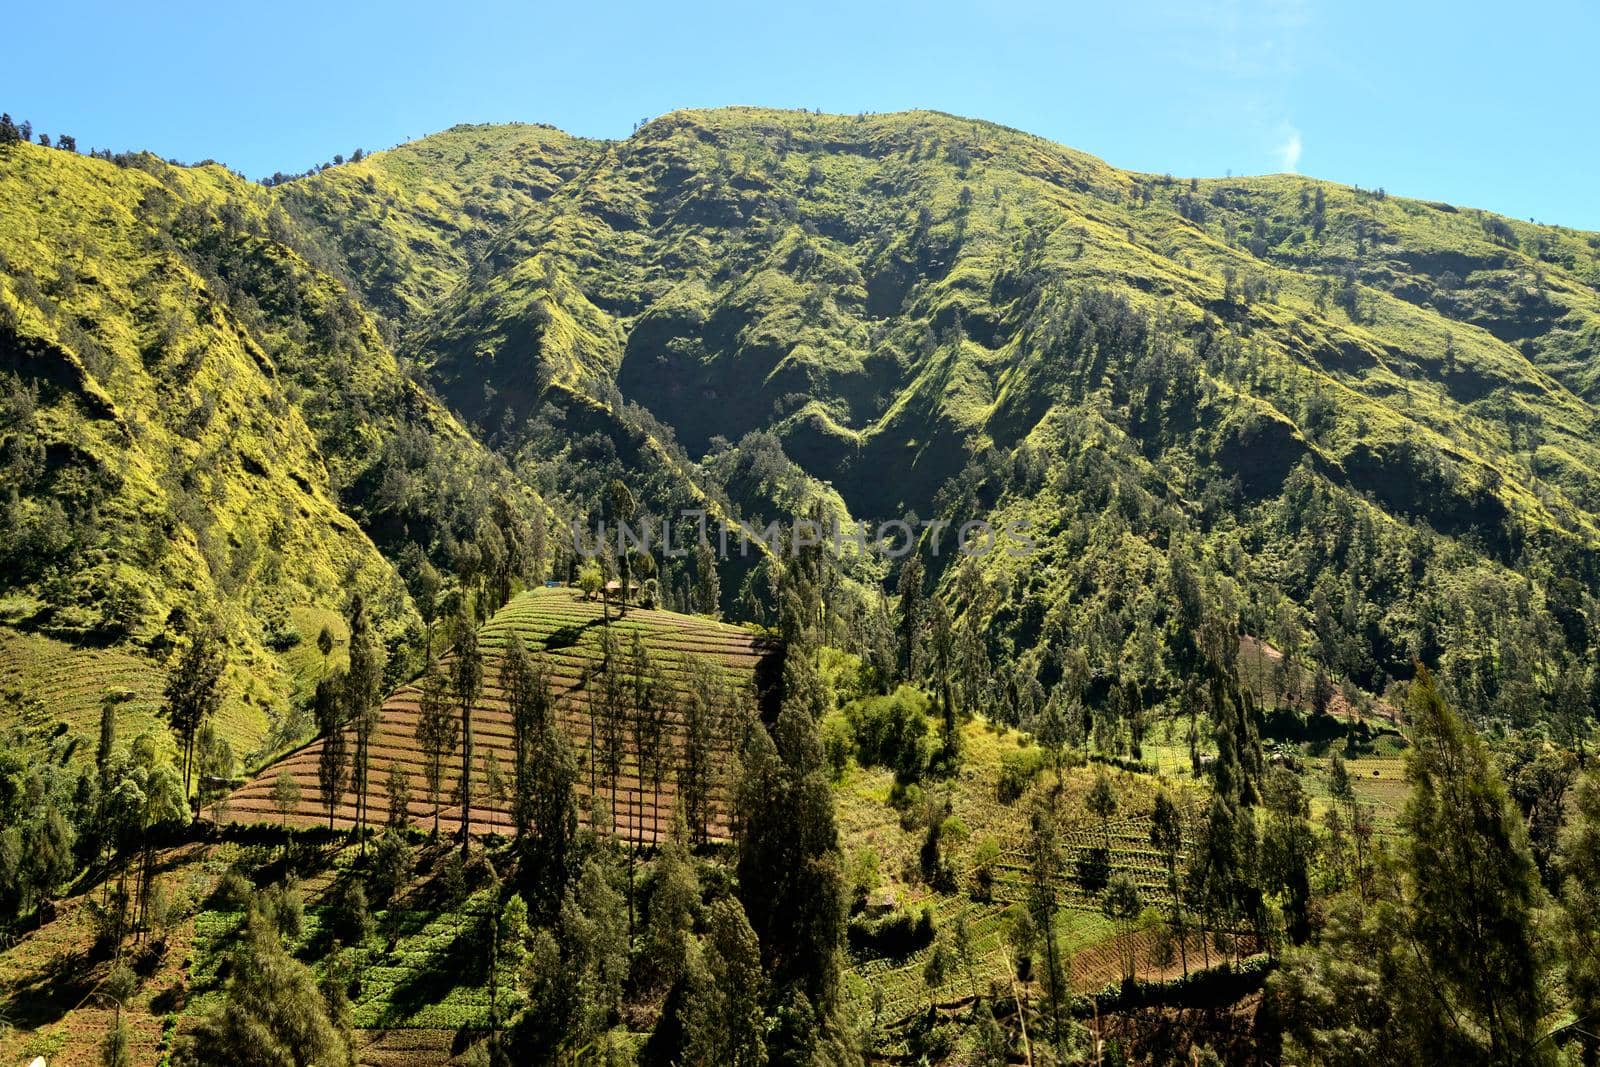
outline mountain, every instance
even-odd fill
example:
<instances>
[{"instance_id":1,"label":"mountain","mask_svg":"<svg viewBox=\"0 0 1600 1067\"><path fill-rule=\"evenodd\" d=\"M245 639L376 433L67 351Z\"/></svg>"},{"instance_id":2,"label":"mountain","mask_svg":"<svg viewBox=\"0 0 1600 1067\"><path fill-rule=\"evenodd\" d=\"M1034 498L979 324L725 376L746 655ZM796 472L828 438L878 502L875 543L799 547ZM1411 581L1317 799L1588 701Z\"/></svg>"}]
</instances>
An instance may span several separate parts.
<instances>
[{"instance_id":1,"label":"mountain","mask_svg":"<svg viewBox=\"0 0 1600 1067\"><path fill-rule=\"evenodd\" d=\"M1288 175L1202 180L1133 173L1012 129L936 113L842 116L736 107L669 113L610 143L532 125L465 126L303 175L253 184L219 166L47 149L0 122L0 474L0 996L0 1056L75 1061L463 1063L604 1051L629 1062L1001 1062L1101 1048L1130 1062L1367 1061L1379 1045L1403 1062L1495 1060L1503 1048L1576 1046L1592 992L1596 784L1579 784L1600 694L1600 236ZM666 515L682 547L698 522L750 530L830 518L894 533L897 550L829 552L798 536L730 554L608 551L587 565L568 526ZM171 703L204 720L212 633L226 665L213 732L197 740L199 794L170 757ZM959 552L978 521L996 536Z\"/></svg>"},{"instance_id":2,"label":"mountain","mask_svg":"<svg viewBox=\"0 0 1600 1067\"><path fill-rule=\"evenodd\" d=\"M228 634L233 675L222 722L243 753L260 745L273 721L291 722L308 685L306 656L323 626L343 637L338 615L351 590L367 595L387 642L398 648L421 624L395 563L419 543L437 553L497 513L542 519L538 497L515 479L396 358L360 297L297 252L293 221L267 192L215 166L176 167L144 155L110 162L18 144L4 148L0 176L8 209L0 233L5 298L0 303L0 372L6 379L4 622L76 646L130 645L149 653L154 673L175 633L215 616Z\"/></svg>"},{"instance_id":3,"label":"mountain","mask_svg":"<svg viewBox=\"0 0 1600 1067\"><path fill-rule=\"evenodd\" d=\"M510 511L534 526L600 518L611 478L629 480L647 509L702 508L757 524L816 505L853 521L914 517L1030 524L1037 554L984 556L987 654L1007 681L1054 677L1066 649L1084 649L1100 679L1138 678L1159 696L1182 689L1182 659L1161 636L1167 625L1217 603L1245 629L1370 692L1428 661L1470 712L1524 721L1558 714L1558 693L1597 686L1586 672L1600 581L1600 236L1291 176L1197 180L1128 172L1032 135L934 112L847 116L736 108L668 113L618 143L581 140L544 126L466 126L263 189L212 165L180 168L140 154L106 161L24 144L1 148L4 371L9 374L6 622L71 644L130 644L158 658L173 609L226 613L257 730L305 696L286 663L355 586L376 599L392 646L418 621L401 577L426 556L447 573L483 522ZM747 615L760 590L739 560L723 583L725 609ZM963 612L950 543L936 556L923 549L937 587ZM847 575L867 586L895 573L895 560L852 560ZM660 560L665 596L680 602L693 568Z\"/></svg>"}]
</instances>

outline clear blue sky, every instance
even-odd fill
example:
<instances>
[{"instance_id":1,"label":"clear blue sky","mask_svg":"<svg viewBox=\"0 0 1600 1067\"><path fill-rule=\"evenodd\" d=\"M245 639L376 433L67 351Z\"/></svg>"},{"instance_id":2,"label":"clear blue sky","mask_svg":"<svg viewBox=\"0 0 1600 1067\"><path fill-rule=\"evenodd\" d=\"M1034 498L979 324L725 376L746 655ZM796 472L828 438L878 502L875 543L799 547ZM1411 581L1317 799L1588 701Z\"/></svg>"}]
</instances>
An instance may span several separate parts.
<instances>
[{"instance_id":1,"label":"clear blue sky","mask_svg":"<svg viewBox=\"0 0 1600 1067\"><path fill-rule=\"evenodd\" d=\"M1116 165L1183 176L1286 170L1600 230L1600 7L1591 0L1527 0L1514 4L1348 0L1025 0L985 4L852 2L591 4L258 2L118 3L25 3L6 13L0 107L46 131L74 133L80 147L145 148L186 161L214 157L251 176L296 171L358 146L373 150L462 121L540 120L589 137L625 137L635 120L679 107L739 104L806 107L846 113L928 107L1005 123L1093 153Z\"/></svg>"}]
</instances>

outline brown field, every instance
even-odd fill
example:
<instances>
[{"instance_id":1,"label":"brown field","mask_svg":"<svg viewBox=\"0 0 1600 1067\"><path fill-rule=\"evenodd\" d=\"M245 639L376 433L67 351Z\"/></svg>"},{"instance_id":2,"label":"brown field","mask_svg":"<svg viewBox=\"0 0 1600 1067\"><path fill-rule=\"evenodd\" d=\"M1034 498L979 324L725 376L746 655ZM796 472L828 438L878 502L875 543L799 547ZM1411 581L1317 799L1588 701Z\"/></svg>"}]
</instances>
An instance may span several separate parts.
<instances>
[{"instance_id":1,"label":"brown field","mask_svg":"<svg viewBox=\"0 0 1600 1067\"><path fill-rule=\"evenodd\" d=\"M515 630L530 655L542 658L550 672L561 723L566 727L580 771L580 807L587 821L591 791L607 802L617 836L651 845L671 830L683 744L680 715L673 711L672 765L658 786L643 773L630 739L615 793L592 764L591 678L601 662L602 605L568 588L534 590L517 596L480 633L485 685L474 707L473 833L510 832L510 797L491 797L484 779L483 760L492 751L508 781L512 765L512 724L499 678L508 637ZM613 606L610 625L623 652L637 633L678 700L684 692L689 658L707 659L725 670L739 700L759 704L776 657L774 644L748 630L698 617L631 607L620 619ZM329 824L329 814L320 797L317 772L321 741L314 742L277 761L206 813L218 823L286 822L298 828ZM424 784L424 756L415 739L421 689L414 683L397 688L384 703L370 749L369 823L381 825L389 818L385 784L391 763L398 764L410 779L411 795L407 813L412 825L431 828L434 812ZM459 751L445 762L440 828L455 830L462 821L457 794L461 759ZM719 778L712 792L712 838L727 838L727 782ZM300 791L299 803L285 815L272 800L273 785L285 770L292 775ZM333 812L332 825L349 829L356 819L356 794L348 789ZM712 764L720 769L729 765L730 740L724 729ZM721 709L731 725L736 707ZM354 737L347 729L347 747L354 752Z\"/></svg>"}]
</instances>

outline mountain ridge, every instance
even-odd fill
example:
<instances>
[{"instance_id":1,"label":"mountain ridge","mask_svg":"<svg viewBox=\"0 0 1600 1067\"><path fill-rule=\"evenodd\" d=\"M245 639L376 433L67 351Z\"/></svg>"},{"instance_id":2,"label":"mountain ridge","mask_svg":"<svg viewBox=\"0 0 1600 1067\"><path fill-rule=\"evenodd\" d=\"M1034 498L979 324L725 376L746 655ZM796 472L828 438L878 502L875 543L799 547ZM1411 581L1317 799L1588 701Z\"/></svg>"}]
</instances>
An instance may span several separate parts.
<instances>
[{"instance_id":1,"label":"mountain ridge","mask_svg":"<svg viewBox=\"0 0 1600 1067\"><path fill-rule=\"evenodd\" d=\"M540 529L553 565L560 526L602 517L610 478L625 477L655 510L704 505L753 523L819 506L842 518L1007 516L1044 529L1048 563L979 565L1004 596L986 653L1029 672L1106 625L1095 669L1120 676L1124 649L1161 614L1126 603L1112 587L1135 573L1166 587L1195 565L1247 630L1271 637L1282 600L1333 670L1373 689L1480 637L1494 611L1463 613L1460 582L1510 599L1517 624L1538 628L1596 591L1600 551L1600 236L1290 175L1182 180L1125 170L1031 134L931 111L852 116L735 107L667 112L620 141L591 141L538 125L465 125L265 189L213 166L180 169L139 154L106 162L30 145L0 149L13 223L4 232L7 363L31 420L46 419L59 446L91 426L100 470L132 470L148 499L167 499L147 471L175 472L171 451L134 456L141 423L167 427L171 395L200 417L205 390L236 397L228 419L250 427L248 396L282 407L296 443L283 459L218 437L237 456L226 492L242 492L259 468L350 542L380 597L395 650L419 624L402 580L426 557L445 573L494 509ZM154 640L174 579L124 545L91 567L18 569L6 597L8 622L73 640ZM322 561L310 585L252 574L240 589L288 604L265 615L336 611L347 583ZM305 695L274 666L256 605L233 616L275 717ZM9 520L23 543L72 483L54 460L22 479ZM1389 538L1412 560L1393 575L1372 576L1344 553ZM129 513L129 540L195 542L156 510ZM756 611L760 583L739 563L723 585L729 610ZM213 575L192 591L209 602L240 536L225 522L224 549L191 568ZM1344 517L1331 545L1297 513L1310 499ZM1095 576L1062 552L1110 535L1123 522ZM893 561L849 560L846 575L868 585L896 573ZM695 567L660 561L665 595L680 597ZM1176 667L1140 654L1158 692L1180 685ZM1521 668L1527 685L1549 694L1563 669ZM955 568L930 560L941 595L957 599ZM95 629L142 596L133 629ZM1501 692L1466 663L1445 677ZM5 443L21 451L29 422L17 415ZM243 493L231 511L249 517L261 497ZM1559 654L1582 658L1590 643L1573 639ZM184 356L169 367L156 340ZM1580 588L1556 595L1556 574Z\"/></svg>"}]
</instances>

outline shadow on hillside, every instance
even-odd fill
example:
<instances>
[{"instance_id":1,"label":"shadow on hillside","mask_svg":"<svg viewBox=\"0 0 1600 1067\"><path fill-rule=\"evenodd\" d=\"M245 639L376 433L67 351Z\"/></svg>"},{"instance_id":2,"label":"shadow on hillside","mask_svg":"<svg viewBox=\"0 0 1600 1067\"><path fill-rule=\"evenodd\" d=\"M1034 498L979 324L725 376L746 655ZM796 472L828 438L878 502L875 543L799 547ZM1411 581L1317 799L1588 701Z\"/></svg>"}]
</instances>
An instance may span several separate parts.
<instances>
[{"instance_id":1,"label":"shadow on hillside","mask_svg":"<svg viewBox=\"0 0 1600 1067\"><path fill-rule=\"evenodd\" d=\"M98 970L92 967L93 957L80 952L62 952L51 960L47 965L32 973L29 980L13 987L4 1001L4 1015L9 1025L22 1030L32 1030L55 1023L88 998L98 983Z\"/></svg>"},{"instance_id":2,"label":"shadow on hillside","mask_svg":"<svg viewBox=\"0 0 1600 1067\"><path fill-rule=\"evenodd\" d=\"M581 624L570 624L554 630L544 641L544 650L551 651L572 647L577 644L587 630L595 627L604 625L601 619L593 619Z\"/></svg>"},{"instance_id":3,"label":"shadow on hillside","mask_svg":"<svg viewBox=\"0 0 1600 1067\"><path fill-rule=\"evenodd\" d=\"M474 912L457 929L453 938L442 948L429 954L424 961L397 981L389 995L380 1026L400 1026L428 1005L438 1003L454 988L465 986L475 988L487 984L487 914Z\"/></svg>"}]
</instances>

